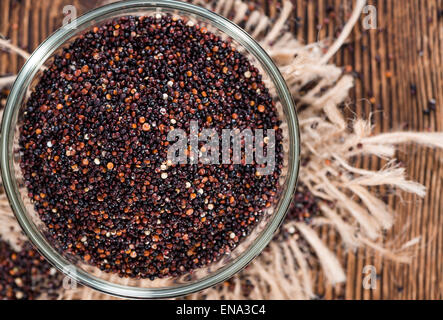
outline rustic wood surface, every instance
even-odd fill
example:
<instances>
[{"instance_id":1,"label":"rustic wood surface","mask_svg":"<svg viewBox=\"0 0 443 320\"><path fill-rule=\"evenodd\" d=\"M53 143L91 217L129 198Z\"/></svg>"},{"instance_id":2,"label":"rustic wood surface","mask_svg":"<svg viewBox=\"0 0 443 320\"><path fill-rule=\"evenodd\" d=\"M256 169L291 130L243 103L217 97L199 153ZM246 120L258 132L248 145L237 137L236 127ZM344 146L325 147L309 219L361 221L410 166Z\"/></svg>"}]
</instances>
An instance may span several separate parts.
<instances>
[{"instance_id":1,"label":"rustic wood surface","mask_svg":"<svg viewBox=\"0 0 443 320\"><path fill-rule=\"evenodd\" d=\"M376 132L406 129L421 131L443 131L443 0L370 0L369 3L376 6L378 15L378 29L368 31L363 29L360 21L346 44L335 57L333 62L356 72L358 76L347 111L351 117L355 114L367 117L372 116ZM339 255L347 270L348 280L346 284L334 287L324 284L322 272L316 272L316 290L324 299L443 299L443 152L412 146L403 147L398 156L407 166L409 177L425 185L429 191L428 196L423 200L407 195L401 199L389 197L390 204L395 208L397 219L394 229L386 235L387 241L394 241L402 234L407 240L422 235L423 241L410 265L400 265L384 259L370 252L361 250L355 253L345 253L337 244L339 239L326 228L322 230L322 236ZM95 1L77 0L56 0L48 1L26 0L0 0L0 33L28 51L34 50L47 36L61 25L63 17L63 5L72 4L78 8L80 13ZM290 25L300 40L310 42L335 36L349 16L354 1L344 0L292 0L295 6ZM17 72L24 61L20 57L0 53L0 74ZM377 287L373 290L363 290L363 268L366 264L375 266L378 274ZM278 0L262 0L263 9L273 17L279 11ZM361 163L368 168L379 168L383 163L362 158ZM436 111L427 112L430 99L436 99ZM416 86L416 94L411 90Z\"/></svg>"}]
</instances>

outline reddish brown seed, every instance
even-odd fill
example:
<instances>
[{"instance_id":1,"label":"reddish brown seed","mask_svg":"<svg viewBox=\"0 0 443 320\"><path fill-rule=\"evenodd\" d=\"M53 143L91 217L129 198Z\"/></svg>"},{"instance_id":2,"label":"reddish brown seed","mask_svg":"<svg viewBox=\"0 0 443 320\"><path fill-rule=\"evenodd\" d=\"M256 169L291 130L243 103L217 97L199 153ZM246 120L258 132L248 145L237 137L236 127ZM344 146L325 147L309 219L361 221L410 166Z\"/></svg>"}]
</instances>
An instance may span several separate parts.
<instances>
[{"instance_id":1,"label":"reddish brown seed","mask_svg":"<svg viewBox=\"0 0 443 320\"><path fill-rule=\"evenodd\" d=\"M143 131L148 131L152 128L151 127L148 123L144 123L142 127Z\"/></svg>"},{"instance_id":2,"label":"reddish brown seed","mask_svg":"<svg viewBox=\"0 0 443 320\"><path fill-rule=\"evenodd\" d=\"M112 162L108 162L107 165L108 170L112 170L114 168L114 164Z\"/></svg>"}]
</instances>

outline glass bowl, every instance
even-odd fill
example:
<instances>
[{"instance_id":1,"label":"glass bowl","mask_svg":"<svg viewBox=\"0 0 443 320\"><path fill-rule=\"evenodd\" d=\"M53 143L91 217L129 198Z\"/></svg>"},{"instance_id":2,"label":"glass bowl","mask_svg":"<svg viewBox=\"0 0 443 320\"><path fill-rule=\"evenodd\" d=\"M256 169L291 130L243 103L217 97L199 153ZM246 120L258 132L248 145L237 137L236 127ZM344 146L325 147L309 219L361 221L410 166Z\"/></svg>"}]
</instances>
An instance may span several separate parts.
<instances>
[{"instance_id":1,"label":"glass bowl","mask_svg":"<svg viewBox=\"0 0 443 320\"><path fill-rule=\"evenodd\" d=\"M282 222L288 210L295 190L299 166L299 137L296 111L292 97L277 67L266 53L246 32L230 21L208 10L187 3L168 0L160 1L135 0L115 3L101 7L89 12L58 30L39 46L23 67L11 91L3 117L1 135L1 169L4 185L9 201L18 221L26 234L39 251L56 267L77 282L108 294L129 298L169 298L189 294L217 284L228 279L245 267L265 248ZM19 131L26 102L44 69L61 50L66 47L79 35L89 30L94 26L103 24L117 17L129 15L153 15L165 13L191 20L225 39L230 39L234 47L248 57L251 63L259 69L268 88L275 102L282 122L284 158L277 201L275 205L267 209L258 225L236 248L216 262L179 277L150 280L141 280L122 278L112 274L102 272L96 267L86 264L80 259L62 254L57 250L45 236L45 226L36 212L28 196L20 168Z\"/></svg>"}]
</instances>

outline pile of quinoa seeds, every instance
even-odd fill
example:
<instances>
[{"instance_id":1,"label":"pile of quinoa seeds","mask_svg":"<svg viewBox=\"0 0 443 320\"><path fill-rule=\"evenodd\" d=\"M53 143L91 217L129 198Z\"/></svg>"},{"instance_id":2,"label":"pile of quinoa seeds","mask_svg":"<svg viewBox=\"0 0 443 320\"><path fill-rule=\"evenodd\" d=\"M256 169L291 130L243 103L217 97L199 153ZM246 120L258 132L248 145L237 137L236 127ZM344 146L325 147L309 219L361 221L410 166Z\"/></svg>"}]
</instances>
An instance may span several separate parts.
<instances>
[{"instance_id":1,"label":"pile of quinoa seeds","mask_svg":"<svg viewBox=\"0 0 443 320\"><path fill-rule=\"evenodd\" d=\"M58 296L57 292L62 286L63 276L55 269L32 247L30 243L25 243L20 251L14 251L5 239L0 238L0 300L28 300L40 298L51 299L56 299Z\"/></svg>"},{"instance_id":2,"label":"pile of quinoa seeds","mask_svg":"<svg viewBox=\"0 0 443 320\"><path fill-rule=\"evenodd\" d=\"M276 201L282 164L282 132L274 103L257 69L227 42L200 26L168 16L144 17L127 16L91 30L78 38L58 55L44 73L27 103L20 134L21 166L29 196L48 230L48 236L57 248L105 271L133 278L175 277L211 263L228 253L254 228L266 209ZM199 128L215 128L221 136L221 129L276 129L276 165L273 174L259 176L256 171L258 165L199 164L175 165L167 161L168 148L172 143L167 140L168 131L179 128L188 133L191 120L198 121Z\"/></svg>"}]
</instances>

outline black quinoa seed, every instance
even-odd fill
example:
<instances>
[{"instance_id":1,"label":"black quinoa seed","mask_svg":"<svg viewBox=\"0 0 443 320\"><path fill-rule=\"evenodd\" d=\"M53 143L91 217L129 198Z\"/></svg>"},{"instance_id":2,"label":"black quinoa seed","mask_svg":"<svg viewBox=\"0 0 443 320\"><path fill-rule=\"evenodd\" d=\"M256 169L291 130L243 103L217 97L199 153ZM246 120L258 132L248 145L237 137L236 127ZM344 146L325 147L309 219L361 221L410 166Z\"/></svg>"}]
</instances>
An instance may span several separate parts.
<instances>
[{"instance_id":1,"label":"black quinoa seed","mask_svg":"<svg viewBox=\"0 0 443 320\"><path fill-rule=\"evenodd\" d=\"M318 215L320 211L319 206L320 199L319 199L312 194L307 187L300 183L293 198L291 207L286 217L287 222L291 221L302 222L310 223L312 219Z\"/></svg>"},{"instance_id":2,"label":"black quinoa seed","mask_svg":"<svg viewBox=\"0 0 443 320\"><path fill-rule=\"evenodd\" d=\"M9 94L10 90L8 88L4 88L0 90L0 110L3 110L5 108L7 100L7 98Z\"/></svg>"},{"instance_id":3,"label":"black quinoa seed","mask_svg":"<svg viewBox=\"0 0 443 320\"><path fill-rule=\"evenodd\" d=\"M27 242L19 252L14 251L8 243L0 238L0 300L30 300L39 298L54 299L58 297L57 291L62 287L63 275L55 269Z\"/></svg>"},{"instance_id":4,"label":"black quinoa seed","mask_svg":"<svg viewBox=\"0 0 443 320\"><path fill-rule=\"evenodd\" d=\"M302 222L308 224L312 224L312 219L316 218L320 214L320 210L319 205L322 200L314 196L305 185L299 183L295 193L289 210L285 219L285 223L296 222ZM289 224L289 228L287 225L282 226L279 231L274 238L274 240L280 241L288 238L292 236L297 233L297 230Z\"/></svg>"},{"instance_id":5,"label":"black quinoa seed","mask_svg":"<svg viewBox=\"0 0 443 320\"><path fill-rule=\"evenodd\" d=\"M282 133L275 106L258 70L227 42L201 27L166 15L161 18L127 16L91 30L78 38L58 56L44 73L27 103L20 141L22 156L21 166L28 192L54 244L66 253L81 257L84 261L103 270L126 277L155 279L159 277L178 276L216 261L236 247L251 231L260 219L265 209L276 201L282 164ZM276 129L276 168L272 175L257 177L255 165L165 165L169 143L166 135L176 127L189 132L190 120L197 120L200 128L215 128L220 134L222 129Z\"/></svg>"}]
</instances>

